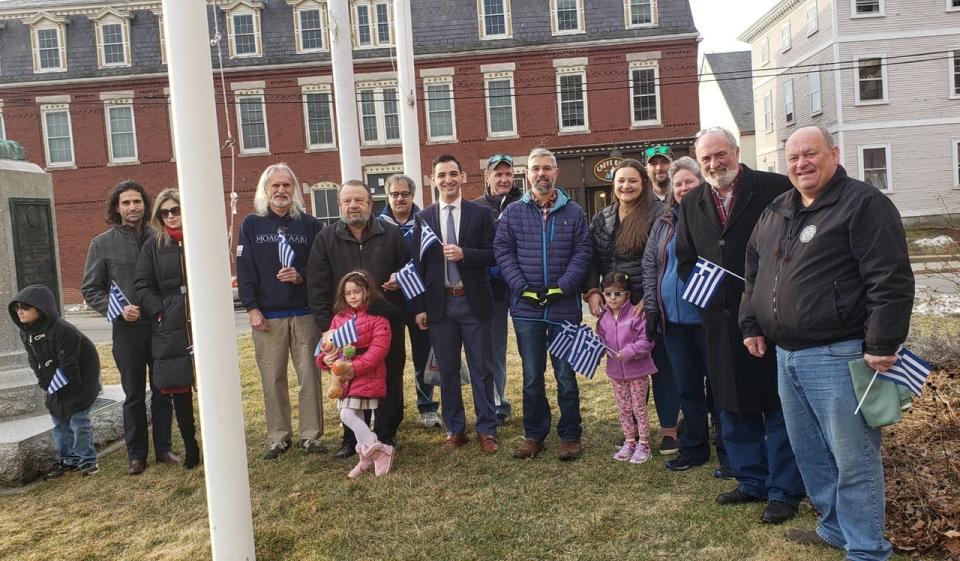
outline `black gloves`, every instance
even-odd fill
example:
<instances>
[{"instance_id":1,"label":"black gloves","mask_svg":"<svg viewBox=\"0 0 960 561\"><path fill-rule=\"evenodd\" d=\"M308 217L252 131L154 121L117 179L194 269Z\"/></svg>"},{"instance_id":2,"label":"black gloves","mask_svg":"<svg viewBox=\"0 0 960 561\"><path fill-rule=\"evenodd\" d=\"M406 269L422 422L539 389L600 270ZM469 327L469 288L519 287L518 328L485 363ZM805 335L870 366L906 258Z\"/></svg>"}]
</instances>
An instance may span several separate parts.
<instances>
[{"instance_id":1,"label":"black gloves","mask_svg":"<svg viewBox=\"0 0 960 561\"><path fill-rule=\"evenodd\" d=\"M555 284L547 287L537 286L528 286L523 289L520 294L520 298L526 301L530 304L541 308L555 303L563 298L564 294L561 288Z\"/></svg>"},{"instance_id":2,"label":"black gloves","mask_svg":"<svg viewBox=\"0 0 960 561\"><path fill-rule=\"evenodd\" d=\"M646 337L648 341L653 341L661 336L662 336L661 325L661 317L659 311L652 311L654 312L647 311L645 317Z\"/></svg>"},{"instance_id":3,"label":"black gloves","mask_svg":"<svg viewBox=\"0 0 960 561\"><path fill-rule=\"evenodd\" d=\"M553 304L562 299L564 295L562 289L558 286L552 285L547 287L543 296L541 306Z\"/></svg>"}]
</instances>

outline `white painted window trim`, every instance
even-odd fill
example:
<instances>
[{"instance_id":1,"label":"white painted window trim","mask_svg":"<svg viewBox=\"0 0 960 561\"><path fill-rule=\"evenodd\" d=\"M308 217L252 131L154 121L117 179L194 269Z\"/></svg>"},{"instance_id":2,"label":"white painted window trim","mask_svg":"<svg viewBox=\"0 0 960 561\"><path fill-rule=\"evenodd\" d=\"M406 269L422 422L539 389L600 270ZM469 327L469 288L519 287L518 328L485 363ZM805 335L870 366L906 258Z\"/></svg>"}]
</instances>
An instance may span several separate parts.
<instances>
[{"instance_id":1,"label":"white painted window trim","mask_svg":"<svg viewBox=\"0 0 960 561\"><path fill-rule=\"evenodd\" d=\"M640 60L630 62L628 69L628 81L630 100L630 116L631 128L641 128L653 126L658 126L662 124L663 118L661 104L661 92L658 60ZM634 119L635 113L635 91L633 77L634 70L645 69L651 67L654 71L655 99L656 103L657 117L655 120L644 120L638 121Z\"/></svg>"},{"instance_id":2,"label":"white painted window trim","mask_svg":"<svg viewBox=\"0 0 960 561\"><path fill-rule=\"evenodd\" d=\"M171 161L176 161L176 142L173 124L172 107L170 103L170 91L169 87L165 87L163 91L167 101L168 115L168 124L170 133Z\"/></svg>"},{"instance_id":3,"label":"white painted window trim","mask_svg":"<svg viewBox=\"0 0 960 561\"><path fill-rule=\"evenodd\" d=\"M337 136L336 120L333 96L330 84L310 84L301 86L303 105L303 114L306 152L327 150L336 148ZM315 144L311 142L309 124L308 102L307 98L308 94L328 94L328 103L331 121L331 143L325 143Z\"/></svg>"},{"instance_id":4,"label":"white painted window trim","mask_svg":"<svg viewBox=\"0 0 960 561\"><path fill-rule=\"evenodd\" d=\"M585 33L585 21L584 0L576 0L577 22L577 28L570 30L559 30L559 23L558 0L550 0L550 10L551 30L552 36L572 35Z\"/></svg>"},{"instance_id":5,"label":"white painted window trim","mask_svg":"<svg viewBox=\"0 0 960 561\"><path fill-rule=\"evenodd\" d=\"M518 136L518 132L516 93L514 78L514 74L512 71L500 72L484 73L485 108L488 139L503 138L509 138ZM489 89L489 82L498 80L509 80L510 84L510 95L512 122L513 126L512 130L493 133L492 130L491 111Z\"/></svg>"},{"instance_id":6,"label":"white painted window trim","mask_svg":"<svg viewBox=\"0 0 960 561\"><path fill-rule=\"evenodd\" d=\"M432 76L423 78L423 87L424 109L426 120L426 130L428 142L455 142L457 139L457 131L454 92L452 76L448 75L446 76ZM447 85L449 89L450 102L451 128L452 134L447 136L432 136L431 131L430 121L431 115L431 103L428 92L428 87L432 85Z\"/></svg>"},{"instance_id":7,"label":"white painted window trim","mask_svg":"<svg viewBox=\"0 0 960 561\"><path fill-rule=\"evenodd\" d=\"M227 22L228 34L229 54L230 58L254 58L262 56L262 33L260 15L260 10L252 8L243 4L239 4L234 8L225 13ZM256 52L239 54L236 51L236 47L234 23L234 16L251 15L252 17Z\"/></svg>"},{"instance_id":8,"label":"white painted window trim","mask_svg":"<svg viewBox=\"0 0 960 561\"><path fill-rule=\"evenodd\" d=\"M809 37L816 33L819 29L819 18L818 5L816 0L814 0L808 4L805 9L805 19L806 23L805 28L806 37ZM811 12L813 16L811 19Z\"/></svg>"},{"instance_id":9,"label":"white painted window trim","mask_svg":"<svg viewBox=\"0 0 960 561\"><path fill-rule=\"evenodd\" d=\"M960 6L953 6L952 4L952 0L945 0L945 11L947 12L960 11Z\"/></svg>"},{"instance_id":10,"label":"white painted window trim","mask_svg":"<svg viewBox=\"0 0 960 561\"><path fill-rule=\"evenodd\" d=\"M166 48L165 33L163 25L163 15L158 13L157 16L158 30L160 51L161 55L161 64L167 64L166 55Z\"/></svg>"},{"instance_id":11,"label":"white painted window trim","mask_svg":"<svg viewBox=\"0 0 960 561\"><path fill-rule=\"evenodd\" d=\"M393 89L397 92L398 118L400 99L397 80L382 80L373 82L357 82L355 86L358 124L362 147L391 146L401 144L402 134L396 139L387 139L386 134L384 89ZM377 127L377 140L367 140L364 135L363 118L360 95L361 90L373 90L374 115Z\"/></svg>"},{"instance_id":12,"label":"white painted window trim","mask_svg":"<svg viewBox=\"0 0 960 561\"><path fill-rule=\"evenodd\" d=\"M866 18L881 17L885 17L885 0L878 0L879 4L879 13L863 14L856 14L856 4L857 0L850 0L850 18L853 19Z\"/></svg>"},{"instance_id":13,"label":"white painted window trim","mask_svg":"<svg viewBox=\"0 0 960 561\"><path fill-rule=\"evenodd\" d=\"M856 63L853 69L853 79L855 106L863 106L889 104L889 97L888 92L889 84L887 72L886 53L874 53L861 55L854 57ZM883 97L877 100L861 100L860 95L860 82L859 71L861 62L870 59L880 59L881 74Z\"/></svg>"},{"instance_id":14,"label":"white painted window trim","mask_svg":"<svg viewBox=\"0 0 960 561\"><path fill-rule=\"evenodd\" d=\"M140 163L138 158L139 152L137 139L134 107L131 99L117 99L113 100L104 100L104 106L105 128L107 137L108 157L109 164L127 164ZM112 108L128 107L130 111L134 153L132 157L118 158L114 157L114 149L110 113Z\"/></svg>"},{"instance_id":15,"label":"white painted window trim","mask_svg":"<svg viewBox=\"0 0 960 561\"><path fill-rule=\"evenodd\" d=\"M67 61L65 39L65 31L64 24L45 19L41 19L35 24L31 26L31 36L34 73L42 73L65 72L67 69ZM41 68L40 58L39 37L39 31L54 28L57 32L57 36L59 56L59 64L57 67L45 68Z\"/></svg>"},{"instance_id":16,"label":"white painted window trim","mask_svg":"<svg viewBox=\"0 0 960 561\"><path fill-rule=\"evenodd\" d=\"M770 61L769 39L767 36L763 36L759 42L759 62L760 66L766 66Z\"/></svg>"},{"instance_id":17,"label":"white painted window trim","mask_svg":"<svg viewBox=\"0 0 960 561\"><path fill-rule=\"evenodd\" d=\"M772 99L772 92L768 90L762 94L762 105L763 127L764 132L769 133L773 131L773 122Z\"/></svg>"},{"instance_id":18,"label":"white painted window trim","mask_svg":"<svg viewBox=\"0 0 960 561\"><path fill-rule=\"evenodd\" d=\"M115 16L111 14L108 14L95 21L95 31L97 47L98 64L98 68L112 68L127 67L131 66L130 28L129 19ZM103 28L108 25L120 25L123 54L123 61L116 63L107 63L106 60L105 44L103 34Z\"/></svg>"},{"instance_id":19,"label":"white painted window trim","mask_svg":"<svg viewBox=\"0 0 960 561\"><path fill-rule=\"evenodd\" d=\"M316 191L331 191L335 193L339 189L339 185L333 182L325 181L323 182L319 182L309 187L310 195L310 200L312 215L317 218L322 220L333 219L337 219L339 216L339 209L335 208L332 210L336 212L336 215L326 216L319 216L315 203Z\"/></svg>"},{"instance_id":20,"label":"white painted window trim","mask_svg":"<svg viewBox=\"0 0 960 561\"><path fill-rule=\"evenodd\" d=\"M76 160L74 137L72 130L72 120L69 108L69 103L58 103L60 104L41 105L40 109L42 129L45 160L47 169L55 169L74 168ZM47 127L47 114L63 112L67 114L67 125L70 141L71 161L50 163L50 151Z\"/></svg>"},{"instance_id":21,"label":"white painted window trim","mask_svg":"<svg viewBox=\"0 0 960 561\"><path fill-rule=\"evenodd\" d=\"M353 43L354 49L374 49L394 46L396 39L394 4L389 0L351 0L351 32L353 36ZM370 45L360 45L359 26L359 9L361 5L367 7L370 30ZM389 42L381 42L379 38L379 21L377 10L377 5L387 5L387 10L389 37Z\"/></svg>"},{"instance_id":22,"label":"white painted window trim","mask_svg":"<svg viewBox=\"0 0 960 561\"><path fill-rule=\"evenodd\" d=\"M957 153L960 151L960 137L956 137L951 140L952 164L953 188L956 189L960 189L960 154Z\"/></svg>"},{"instance_id":23,"label":"white painted window trim","mask_svg":"<svg viewBox=\"0 0 960 561\"><path fill-rule=\"evenodd\" d=\"M858 171L858 177L861 181L865 181L865 176L863 152L867 149L872 149L883 148L885 151L885 157L887 181L888 189L877 189L884 193L890 193L894 192L892 164L892 152L890 143L873 143L857 145Z\"/></svg>"},{"instance_id":24,"label":"white painted window trim","mask_svg":"<svg viewBox=\"0 0 960 561\"><path fill-rule=\"evenodd\" d=\"M960 46L957 46L949 49L949 56L947 57L948 85L948 97L951 99L960 99L960 91L958 91L958 87L960 87L960 81L958 78L955 65L960 51Z\"/></svg>"},{"instance_id":25,"label":"white painted window trim","mask_svg":"<svg viewBox=\"0 0 960 561\"><path fill-rule=\"evenodd\" d=\"M491 40L513 38L513 33L511 11L511 0L502 0L504 10L505 32L500 34L486 34L485 17L486 15L484 11L485 7L484 0L477 0L478 26L479 40Z\"/></svg>"},{"instance_id":26,"label":"white painted window trim","mask_svg":"<svg viewBox=\"0 0 960 561\"><path fill-rule=\"evenodd\" d=\"M781 27L781 39L780 52L784 53L790 50L792 46L792 31L790 21L786 21Z\"/></svg>"},{"instance_id":27,"label":"white painted window trim","mask_svg":"<svg viewBox=\"0 0 960 561\"><path fill-rule=\"evenodd\" d=\"M823 88L821 71L821 67L819 65L812 67L808 74L808 98L811 114L813 116L821 114L823 110ZM816 76L818 86L818 90L814 90L811 85L811 77ZM816 92L819 105L819 109L814 109L813 98L814 100L814 92Z\"/></svg>"},{"instance_id":28,"label":"white painted window trim","mask_svg":"<svg viewBox=\"0 0 960 561\"><path fill-rule=\"evenodd\" d=\"M625 28L628 29L637 29L655 27L658 25L658 0L650 0L651 10L651 20L649 23L639 24L633 24L632 4L631 0L624 0Z\"/></svg>"},{"instance_id":29,"label":"white painted window trim","mask_svg":"<svg viewBox=\"0 0 960 561\"><path fill-rule=\"evenodd\" d=\"M329 48L329 23L326 3L313 0L307 0L295 5L293 12L293 16L296 50L297 54L302 54L320 52L326 52ZM320 12L320 20L322 40L322 46L319 48L304 48L303 44L302 13L316 10Z\"/></svg>"},{"instance_id":30,"label":"white painted window trim","mask_svg":"<svg viewBox=\"0 0 960 561\"><path fill-rule=\"evenodd\" d=\"M796 124L797 118L796 104L794 96L794 84L793 79L788 79L783 84L782 93L785 125L790 126ZM792 118L787 116L792 114Z\"/></svg>"},{"instance_id":31,"label":"white painted window trim","mask_svg":"<svg viewBox=\"0 0 960 561\"><path fill-rule=\"evenodd\" d=\"M261 155L270 153L267 114L264 94L264 90L234 90L234 96L238 135L240 142L240 155ZM263 119L265 147L260 148L247 148L243 132L242 114L240 106L240 102L242 98L252 99L255 98L259 99L261 111Z\"/></svg>"},{"instance_id":32,"label":"white painted window trim","mask_svg":"<svg viewBox=\"0 0 960 561\"><path fill-rule=\"evenodd\" d=\"M556 68L556 93L557 105L558 131L561 133L590 133L589 108L586 66L565 66ZM579 75L581 78L581 90L584 118L584 124L579 126L564 127L562 116L561 85L561 77L568 75ZM659 105L658 107L658 116L659 114Z\"/></svg>"},{"instance_id":33,"label":"white painted window trim","mask_svg":"<svg viewBox=\"0 0 960 561\"><path fill-rule=\"evenodd\" d=\"M3 114L3 102L4 101L0 100L0 139L6 139L7 137L6 133L5 120Z\"/></svg>"}]
</instances>

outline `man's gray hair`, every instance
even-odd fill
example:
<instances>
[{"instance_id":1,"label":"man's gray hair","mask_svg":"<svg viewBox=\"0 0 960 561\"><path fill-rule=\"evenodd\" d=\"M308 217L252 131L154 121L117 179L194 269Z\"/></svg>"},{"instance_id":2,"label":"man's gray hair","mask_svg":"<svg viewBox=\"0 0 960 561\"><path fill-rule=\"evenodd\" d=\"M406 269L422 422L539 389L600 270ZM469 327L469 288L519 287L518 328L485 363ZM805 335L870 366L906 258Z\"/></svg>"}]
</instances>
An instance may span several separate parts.
<instances>
[{"instance_id":1,"label":"man's gray hair","mask_svg":"<svg viewBox=\"0 0 960 561\"><path fill-rule=\"evenodd\" d=\"M735 149L739 146L736 137L728 130L722 127L716 126L715 127L711 127L700 130L697 134L694 141L694 149L696 150L698 144L701 138L707 135L716 133L723 135L730 146Z\"/></svg>"},{"instance_id":2,"label":"man's gray hair","mask_svg":"<svg viewBox=\"0 0 960 561\"><path fill-rule=\"evenodd\" d=\"M358 186L363 188L366 192L368 196L368 199L372 201L372 193L367 185L361 180L354 179L352 180L348 180L341 184L337 191L337 197L339 202L340 194L345 187L352 186Z\"/></svg>"},{"instance_id":3,"label":"man's gray hair","mask_svg":"<svg viewBox=\"0 0 960 561\"><path fill-rule=\"evenodd\" d=\"M815 128L819 130L819 131L823 137L825 142L828 149L832 150L836 145L834 138L831 132L826 128L816 124Z\"/></svg>"},{"instance_id":4,"label":"man's gray hair","mask_svg":"<svg viewBox=\"0 0 960 561\"><path fill-rule=\"evenodd\" d=\"M682 170L685 170L690 172L697 177L700 183L703 183L705 180L700 167L694 159L688 156L684 156L672 162L668 169L668 175L671 181L676 173Z\"/></svg>"},{"instance_id":5,"label":"man's gray hair","mask_svg":"<svg viewBox=\"0 0 960 561\"><path fill-rule=\"evenodd\" d=\"M389 193L390 186L397 183L405 183L410 190L411 194L415 194L417 188L414 179L406 175L397 173L389 176L385 181L385 190Z\"/></svg>"},{"instance_id":6,"label":"man's gray hair","mask_svg":"<svg viewBox=\"0 0 960 561\"><path fill-rule=\"evenodd\" d=\"M532 149L528 156L528 162L533 159L539 157L548 157L552 159L554 166L558 165L557 164L557 160L554 154L549 150L543 147L537 147Z\"/></svg>"},{"instance_id":7,"label":"man's gray hair","mask_svg":"<svg viewBox=\"0 0 960 561\"><path fill-rule=\"evenodd\" d=\"M305 212L305 207L299 182L293 171L286 163L281 162L267 167L260 176L254 198L254 206L255 214L259 216L266 216L269 208L269 203L270 197L267 191L268 185L273 175L279 172L284 172L288 174L291 180L292 188L292 203L289 209L289 215L293 218L297 218L301 212Z\"/></svg>"}]
</instances>

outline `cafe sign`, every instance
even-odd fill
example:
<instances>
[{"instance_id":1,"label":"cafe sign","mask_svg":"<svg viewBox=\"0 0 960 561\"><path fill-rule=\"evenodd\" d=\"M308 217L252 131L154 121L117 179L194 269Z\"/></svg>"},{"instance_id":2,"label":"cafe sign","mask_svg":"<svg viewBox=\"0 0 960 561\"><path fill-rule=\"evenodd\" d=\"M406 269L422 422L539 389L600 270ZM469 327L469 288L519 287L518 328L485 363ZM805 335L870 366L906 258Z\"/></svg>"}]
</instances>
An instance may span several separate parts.
<instances>
[{"instance_id":1,"label":"cafe sign","mask_svg":"<svg viewBox=\"0 0 960 561\"><path fill-rule=\"evenodd\" d=\"M613 172L623 160L623 158L606 158L601 160L594 166L593 171L595 177L601 181L612 182L613 178Z\"/></svg>"}]
</instances>

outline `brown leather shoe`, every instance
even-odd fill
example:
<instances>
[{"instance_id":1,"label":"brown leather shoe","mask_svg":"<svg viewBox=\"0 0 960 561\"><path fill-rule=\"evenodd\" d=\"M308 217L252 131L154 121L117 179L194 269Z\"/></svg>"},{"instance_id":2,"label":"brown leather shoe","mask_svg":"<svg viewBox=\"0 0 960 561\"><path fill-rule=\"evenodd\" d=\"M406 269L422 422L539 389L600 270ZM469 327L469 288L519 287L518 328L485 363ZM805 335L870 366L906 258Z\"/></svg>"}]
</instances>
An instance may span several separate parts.
<instances>
[{"instance_id":1,"label":"brown leather shoe","mask_svg":"<svg viewBox=\"0 0 960 561\"><path fill-rule=\"evenodd\" d=\"M582 454L582 448L580 440L563 441L561 442L559 454L559 460L564 461L571 461L580 458Z\"/></svg>"},{"instance_id":2,"label":"brown leather shoe","mask_svg":"<svg viewBox=\"0 0 960 561\"><path fill-rule=\"evenodd\" d=\"M468 443L468 439L464 433L453 433L448 435L443 445L443 449L453 450L462 447Z\"/></svg>"},{"instance_id":3,"label":"brown leather shoe","mask_svg":"<svg viewBox=\"0 0 960 561\"><path fill-rule=\"evenodd\" d=\"M143 460L137 459L130 459L128 466L128 475L138 475L144 472L147 463Z\"/></svg>"},{"instance_id":4,"label":"brown leather shoe","mask_svg":"<svg viewBox=\"0 0 960 561\"><path fill-rule=\"evenodd\" d=\"M543 443L530 439L525 439L523 443L513 452L513 457L519 459L528 459L536 457L543 449Z\"/></svg>"},{"instance_id":5,"label":"brown leather shoe","mask_svg":"<svg viewBox=\"0 0 960 561\"><path fill-rule=\"evenodd\" d=\"M157 463L161 463L169 465L177 465L181 464L181 458L171 451L167 451L161 453L157 455L156 459Z\"/></svg>"},{"instance_id":6,"label":"brown leather shoe","mask_svg":"<svg viewBox=\"0 0 960 561\"><path fill-rule=\"evenodd\" d=\"M478 433L477 438L483 452L490 454L498 453L499 447L495 435L490 435Z\"/></svg>"}]
</instances>

